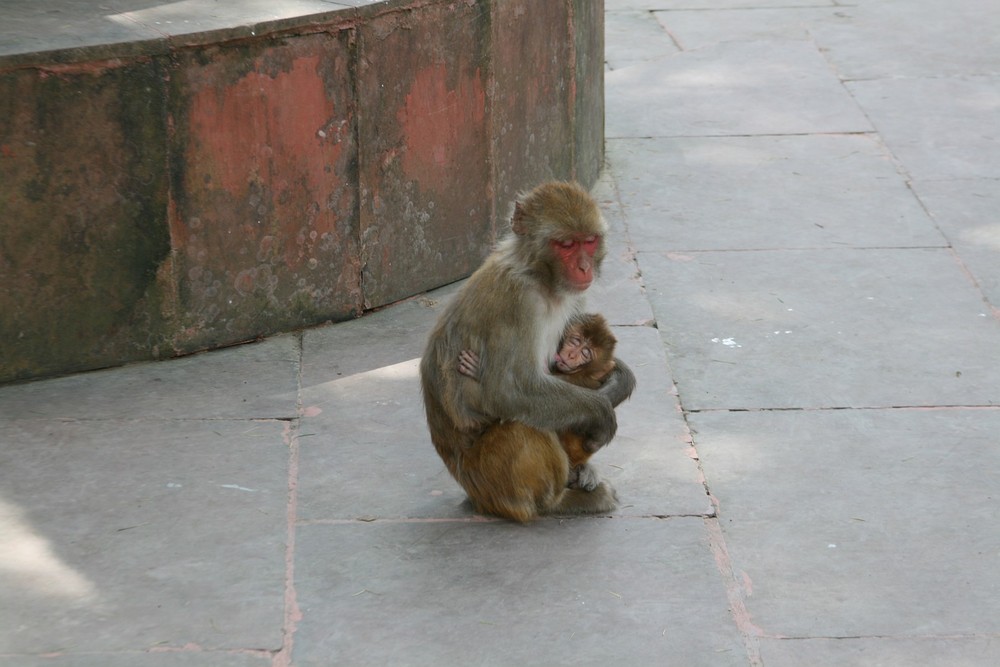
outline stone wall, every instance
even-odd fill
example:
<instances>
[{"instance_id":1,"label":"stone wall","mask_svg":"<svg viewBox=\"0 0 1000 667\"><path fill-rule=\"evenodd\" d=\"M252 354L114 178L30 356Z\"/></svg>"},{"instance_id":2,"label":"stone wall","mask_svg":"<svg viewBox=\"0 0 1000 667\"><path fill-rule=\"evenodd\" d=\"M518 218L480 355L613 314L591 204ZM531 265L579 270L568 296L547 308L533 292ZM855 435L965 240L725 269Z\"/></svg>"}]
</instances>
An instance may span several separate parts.
<instances>
[{"instance_id":1,"label":"stone wall","mask_svg":"<svg viewBox=\"0 0 1000 667\"><path fill-rule=\"evenodd\" d=\"M383 3L237 30L129 46L122 45L0 59L0 382L178 355L329 321L358 317L365 311L465 277L474 270L502 232L514 194L548 178L575 179L590 186L603 161L603 2L591 0L500 0L471 2L414 0Z\"/></svg>"}]
</instances>

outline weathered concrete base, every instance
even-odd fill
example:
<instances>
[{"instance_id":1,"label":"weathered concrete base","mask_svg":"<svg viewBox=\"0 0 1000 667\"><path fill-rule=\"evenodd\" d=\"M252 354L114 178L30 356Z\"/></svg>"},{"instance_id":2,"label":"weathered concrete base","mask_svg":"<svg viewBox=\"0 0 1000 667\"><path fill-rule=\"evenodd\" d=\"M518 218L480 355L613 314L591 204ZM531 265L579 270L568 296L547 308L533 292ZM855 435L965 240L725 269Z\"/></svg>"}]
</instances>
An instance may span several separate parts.
<instances>
[{"instance_id":1,"label":"weathered concrete base","mask_svg":"<svg viewBox=\"0 0 1000 667\"><path fill-rule=\"evenodd\" d=\"M0 57L0 382L186 353L332 320L340 320L469 275L501 232L515 193L549 177L594 183L603 160L603 2L506 0L463 2L400 0L244 28L37 54Z\"/></svg>"}]
</instances>

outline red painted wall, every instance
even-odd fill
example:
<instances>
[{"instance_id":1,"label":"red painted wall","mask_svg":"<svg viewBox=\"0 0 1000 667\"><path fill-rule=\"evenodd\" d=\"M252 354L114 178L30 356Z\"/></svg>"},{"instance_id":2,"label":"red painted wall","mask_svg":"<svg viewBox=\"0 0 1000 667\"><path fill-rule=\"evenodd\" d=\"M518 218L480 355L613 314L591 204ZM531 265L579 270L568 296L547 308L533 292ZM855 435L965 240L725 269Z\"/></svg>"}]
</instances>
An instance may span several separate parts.
<instances>
[{"instance_id":1,"label":"red painted wall","mask_svg":"<svg viewBox=\"0 0 1000 667\"><path fill-rule=\"evenodd\" d=\"M143 45L113 46L57 54L58 66L39 57L0 58L0 382L176 355L324 322L357 317L365 311L461 278L473 271L502 232L514 194L550 177L594 183L603 158L603 3L598 0L514 0L472 1L398 0L281 23L270 30L237 30Z\"/></svg>"}]
</instances>

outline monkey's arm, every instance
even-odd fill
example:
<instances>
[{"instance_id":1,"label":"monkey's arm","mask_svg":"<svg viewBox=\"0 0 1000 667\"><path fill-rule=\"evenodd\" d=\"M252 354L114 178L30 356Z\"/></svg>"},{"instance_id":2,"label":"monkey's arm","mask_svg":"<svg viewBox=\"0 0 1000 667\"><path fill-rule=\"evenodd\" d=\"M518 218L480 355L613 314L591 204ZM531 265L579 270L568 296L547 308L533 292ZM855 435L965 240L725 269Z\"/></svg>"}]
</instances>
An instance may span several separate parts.
<instances>
[{"instance_id":1,"label":"monkey's arm","mask_svg":"<svg viewBox=\"0 0 1000 667\"><path fill-rule=\"evenodd\" d=\"M597 391L611 402L612 406L617 406L630 397L636 386L636 380L632 371L623 361L616 357L614 367Z\"/></svg>"},{"instance_id":2,"label":"monkey's arm","mask_svg":"<svg viewBox=\"0 0 1000 667\"><path fill-rule=\"evenodd\" d=\"M628 398L634 390L636 385L635 376L629 367L619 359L615 357L615 366L598 389L591 392L605 397L614 408ZM609 437L606 441L587 433L577 431L585 436L582 443L582 448L589 454L593 454L610 441Z\"/></svg>"},{"instance_id":3,"label":"monkey's arm","mask_svg":"<svg viewBox=\"0 0 1000 667\"><path fill-rule=\"evenodd\" d=\"M595 449L609 442L614 436L617 426L614 410L609 400L598 391L575 386L552 375L531 373L532 364L518 366L514 364L495 369L491 364L481 369L482 412L502 421L517 421L543 431L570 431L580 434Z\"/></svg>"}]
</instances>

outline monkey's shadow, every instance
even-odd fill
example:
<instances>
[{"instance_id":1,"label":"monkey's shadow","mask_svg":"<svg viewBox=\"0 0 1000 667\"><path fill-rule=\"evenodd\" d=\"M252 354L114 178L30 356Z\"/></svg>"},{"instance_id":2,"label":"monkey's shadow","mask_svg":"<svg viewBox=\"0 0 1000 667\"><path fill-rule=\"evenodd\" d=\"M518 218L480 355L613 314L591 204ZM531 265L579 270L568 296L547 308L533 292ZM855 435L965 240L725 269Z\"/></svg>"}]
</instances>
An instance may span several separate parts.
<instances>
[{"instance_id":1,"label":"monkey's shadow","mask_svg":"<svg viewBox=\"0 0 1000 667\"><path fill-rule=\"evenodd\" d=\"M460 287L457 283L356 320L304 332L303 341L301 408L299 443L298 512L302 520L369 518L473 518L472 508L461 488L451 478L430 442L420 390L419 364L426 337L444 304Z\"/></svg>"}]
</instances>

